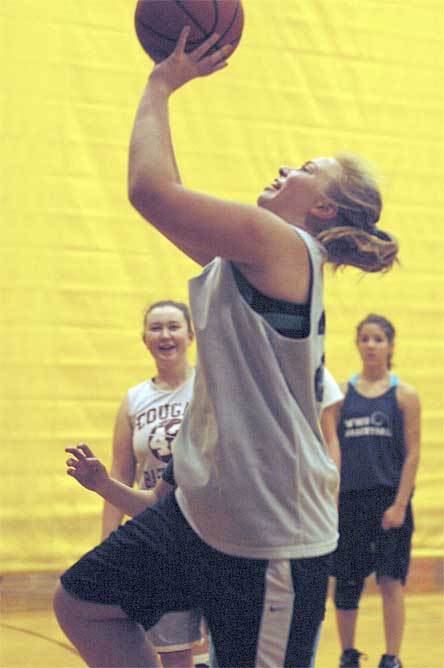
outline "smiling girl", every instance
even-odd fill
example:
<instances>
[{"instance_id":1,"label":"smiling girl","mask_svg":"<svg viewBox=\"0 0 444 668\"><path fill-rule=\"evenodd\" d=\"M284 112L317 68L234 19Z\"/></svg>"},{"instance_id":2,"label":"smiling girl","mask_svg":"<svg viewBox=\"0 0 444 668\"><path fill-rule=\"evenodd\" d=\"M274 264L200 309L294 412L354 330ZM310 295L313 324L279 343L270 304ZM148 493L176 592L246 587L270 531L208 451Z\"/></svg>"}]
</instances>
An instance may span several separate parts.
<instances>
[{"instance_id":1,"label":"smiling girl","mask_svg":"<svg viewBox=\"0 0 444 668\"><path fill-rule=\"evenodd\" d=\"M152 357L156 367L156 375L129 389L118 410L114 427L112 463L110 473L113 478L131 487L135 484L142 490L153 490L171 458L171 446L192 396L195 372L188 360L188 351L194 337L190 313L186 304L164 299L150 305L144 313L142 339L144 345ZM193 668L192 647L200 638L200 613L195 610L168 613L146 634L160 655L163 668ZM123 511L106 501L103 509L102 534L103 539L118 528L123 518Z\"/></svg>"}]
</instances>

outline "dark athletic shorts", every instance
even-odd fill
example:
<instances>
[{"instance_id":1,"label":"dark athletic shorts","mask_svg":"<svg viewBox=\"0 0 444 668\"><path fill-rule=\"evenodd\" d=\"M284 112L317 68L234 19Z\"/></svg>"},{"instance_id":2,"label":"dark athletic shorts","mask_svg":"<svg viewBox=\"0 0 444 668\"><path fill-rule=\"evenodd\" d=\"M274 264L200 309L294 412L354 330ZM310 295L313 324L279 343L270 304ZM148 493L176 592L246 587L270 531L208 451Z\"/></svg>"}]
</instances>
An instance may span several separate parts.
<instances>
[{"instance_id":1,"label":"dark athletic shorts","mask_svg":"<svg viewBox=\"0 0 444 668\"><path fill-rule=\"evenodd\" d=\"M371 490L345 492L340 494L339 505L339 541L337 550L334 554L332 575L338 578L364 578L375 571L378 580L382 576L388 576L405 584L409 567L412 535L414 528L412 509L410 502L407 508L404 524L400 527L384 530L381 526L382 517L386 509L393 504L397 490L385 487L379 487Z\"/></svg>"},{"instance_id":2,"label":"dark athletic shorts","mask_svg":"<svg viewBox=\"0 0 444 668\"><path fill-rule=\"evenodd\" d=\"M88 553L62 575L63 587L74 596L83 600L120 606L132 620L149 629L166 612L200 607L207 621L221 668L252 668L258 660L263 667L281 665L296 668L309 668L317 631L324 616L328 577L331 566L330 555L298 560L262 560L234 557L215 550L202 541L187 523L176 502L175 495L171 493L114 532L100 545ZM276 576L283 573L290 592L275 587ZM281 643L279 665L273 656L265 656L275 651L278 637Z\"/></svg>"}]
</instances>

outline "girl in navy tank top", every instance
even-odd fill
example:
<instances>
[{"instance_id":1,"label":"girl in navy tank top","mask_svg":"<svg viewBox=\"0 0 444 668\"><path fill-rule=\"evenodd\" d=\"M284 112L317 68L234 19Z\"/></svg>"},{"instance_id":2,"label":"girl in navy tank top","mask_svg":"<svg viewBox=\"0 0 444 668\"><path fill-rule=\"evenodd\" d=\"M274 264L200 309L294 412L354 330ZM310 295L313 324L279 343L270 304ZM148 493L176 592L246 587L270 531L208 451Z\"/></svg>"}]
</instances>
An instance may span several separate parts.
<instances>
[{"instance_id":1,"label":"girl in navy tank top","mask_svg":"<svg viewBox=\"0 0 444 668\"><path fill-rule=\"evenodd\" d=\"M342 649L339 668L359 668L361 653L354 648L354 643L359 601L366 576L375 571L382 596L386 649L378 668L403 668L399 656L404 624L404 597L403 590L408 570L413 522L411 502L419 459L419 440L420 408L418 396L415 390L390 373L395 334L394 326L385 317L370 314L357 326L357 346L363 365L361 373L353 376L343 388L345 395L338 418L338 434L341 450L341 488L339 504L339 545L335 555L333 573L336 577L335 598L338 630Z\"/></svg>"}]
</instances>

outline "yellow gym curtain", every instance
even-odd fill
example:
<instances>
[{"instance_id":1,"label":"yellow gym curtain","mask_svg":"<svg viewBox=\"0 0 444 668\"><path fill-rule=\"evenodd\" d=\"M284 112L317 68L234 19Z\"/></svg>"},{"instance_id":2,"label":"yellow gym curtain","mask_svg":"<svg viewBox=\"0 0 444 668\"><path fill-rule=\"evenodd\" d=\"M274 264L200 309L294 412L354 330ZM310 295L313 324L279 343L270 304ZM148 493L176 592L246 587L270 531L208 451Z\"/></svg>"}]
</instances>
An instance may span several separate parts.
<instances>
[{"instance_id":1,"label":"yellow gym curtain","mask_svg":"<svg viewBox=\"0 0 444 668\"><path fill-rule=\"evenodd\" d=\"M0 267L3 297L0 313L2 352L1 433L1 552L3 572L60 569L97 542L101 502L65 475L63 447L83 439L108 463L114 413L128 386L137 383L153 370L140 341L141 314L145 303L162 298L186 299L186 280L198 269L145 224L129 206L126 195L127 143L137 102L151 65L136 41L132 23L135 2L101 0L2 0L0 5L1 109L2 154L1 191L2 238ZM174 138L183 179L191 188L250 203L275 176L277 167L344 150L361 153L378 165L384 177L385 211L380 225L397 234L402 248L402 265L387 276L361 276L352 269L327 280L328 332L327 363L338 379L344 379L359 366L354 347L354 324L372 310L393 319L398 333L394 371L418 389L423 403L423 455L415 499L416 514L415 555L442 555L442 418L443 166L443 16L441 0L359 0L278 1L244 0L246 23L243 39L228 68L214 77L194 82L175 96L171 104Z\"/></svg>"}]
</instances>

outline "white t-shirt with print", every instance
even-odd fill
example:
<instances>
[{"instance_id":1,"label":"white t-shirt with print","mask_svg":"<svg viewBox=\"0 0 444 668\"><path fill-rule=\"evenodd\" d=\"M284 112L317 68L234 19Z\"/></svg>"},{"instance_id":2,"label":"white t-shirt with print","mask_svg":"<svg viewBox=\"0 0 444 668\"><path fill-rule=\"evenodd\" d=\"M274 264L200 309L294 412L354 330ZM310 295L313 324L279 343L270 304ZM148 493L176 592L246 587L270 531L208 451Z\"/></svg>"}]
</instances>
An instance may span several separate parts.
<instances>
[{"instance_id":1,"label":"white t-shirt with print","mask_svg":"<svg viewBox=\"0 0 444 668\"><path fill-rule=\"evenodd\" d=\"M136 484L143 489L150 489L154 487L172 456L171 445L177 434L192 395L195 374L194 369L192 374L188 380L178 388L171 390L160 389L150 380L146 380L128 390L128 411L133 433L133 448L137 463L136 474Z\"/></svg>"}]
</instances>

